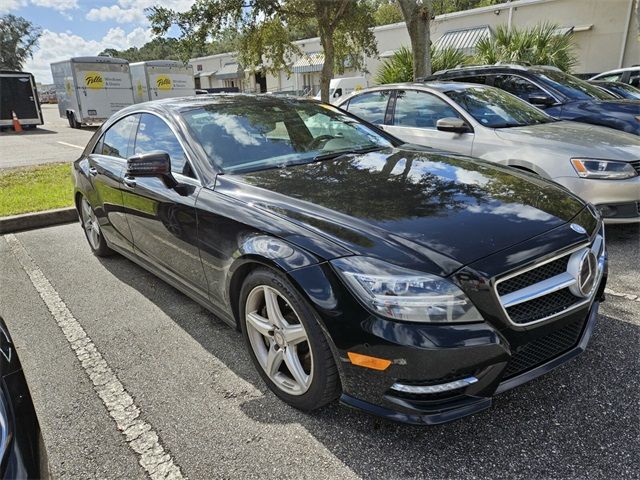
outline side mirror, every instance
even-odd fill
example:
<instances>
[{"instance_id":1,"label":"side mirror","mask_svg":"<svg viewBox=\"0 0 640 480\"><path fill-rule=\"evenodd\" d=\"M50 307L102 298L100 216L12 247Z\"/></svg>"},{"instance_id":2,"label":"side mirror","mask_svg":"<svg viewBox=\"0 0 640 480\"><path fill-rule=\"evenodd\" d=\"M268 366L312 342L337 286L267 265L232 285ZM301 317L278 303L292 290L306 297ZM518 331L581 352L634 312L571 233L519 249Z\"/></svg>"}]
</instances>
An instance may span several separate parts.
<instances>
[{"instance_id":1,"label":"side mirror","mask_svg":"<svg viewBox=\"0 0 640 480\"><path fill-rule=\"evenodd\" d=\"M171 163L169 154L163 151L152 151L146 153L135 155L128 158L127 163L126 176L131 177L161 177L169 188L175 187L177 183L171 172Z\"/></svg>"},{"instance_id":2,"label":"side mirror","mask_svg":"<svg viewBox=\"0 0 640 480\"><path fill-rule=\"evenodd\" d=\"M550 106L556 103L554 99L547 95L541 94L533 94L528 97L528 102L535 106L541 106L543 107Z\"/></svg>"},{"instance_id":3,"label":"side mirror","mask_svg":"<svg viewBox=\"0 0 640 480\"><path fill-rule=\"evenodd\" d=\"M470 128L462 119L453 117L449 117L445 118L442 118L437 121L436 126L437 130L447 132L458 133L460 134L470 132Z\"/></svg>"}]
</instances>

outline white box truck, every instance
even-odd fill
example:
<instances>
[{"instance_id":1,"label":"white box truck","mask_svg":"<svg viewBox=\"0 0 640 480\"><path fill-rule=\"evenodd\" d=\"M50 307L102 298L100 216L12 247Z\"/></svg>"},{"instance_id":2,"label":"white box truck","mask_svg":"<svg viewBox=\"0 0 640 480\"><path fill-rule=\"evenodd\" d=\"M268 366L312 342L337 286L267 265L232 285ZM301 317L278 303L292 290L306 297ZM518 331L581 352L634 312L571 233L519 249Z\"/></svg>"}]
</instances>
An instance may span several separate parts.
<instances>
[{"instance_id":1,"label":"white box truck","mask_svg":"<svg viewBox=\"0 0 640 480\"><path fill-rule=\"evenodd\" d=\"M334 78L330 80L329 95L329 99L330 103L337 103L338 100L344 96L351 94L352 92L361 90L367 87L368 83L364 76L352 77ZM320 92L313 98L320 99Z\"/></svg>"},{"instance_id":2,"label":"white box truck","mask_svg":"<svg viewBox=\"0 0 640 480\"><path fill-rule=\"evenodd\" d=\"M155 60L151 61L139 62L130 64L131 77L134 89L134 97L136 103L165 98L195 95L195 86L194 82L193 71L182 63L178 61L164 60Z\"/></svg>"},{"instance_id":3,"label":"white box truck","mask_svg":"<svg viewBox=\"0 0 640 480\"><path fill-rule=\"evenodd\" d=\"M121 109L134 103L133 92L129 65L127 60L103 56L95 57L77 57L64 61L52 63L51 68L57 97L60 116L68 119L71 128L80 128L82 124L98 124L103 122L113 114Z\"/></svg>"},{"instance_id":4,"label":"white box truck","mask_svg":"<svg viewBox=\"0 0 640 480\"><path fill-rule=\"evenodd\" d=\"M21 126L29 128L43 124L43 118L33 74L26 72L0 70L0 129L13 126L13 114L14 112L20 122Z\"/></svg>"}]
</instances>

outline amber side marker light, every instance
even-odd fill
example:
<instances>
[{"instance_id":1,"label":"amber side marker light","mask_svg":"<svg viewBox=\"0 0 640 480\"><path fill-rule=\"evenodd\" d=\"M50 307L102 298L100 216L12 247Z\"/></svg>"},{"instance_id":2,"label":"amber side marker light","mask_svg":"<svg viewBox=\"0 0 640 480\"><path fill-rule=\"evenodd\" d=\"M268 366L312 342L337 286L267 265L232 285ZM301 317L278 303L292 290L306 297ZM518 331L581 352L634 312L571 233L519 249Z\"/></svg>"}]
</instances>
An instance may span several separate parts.
<instances>
[{"instance_id":1,"label":"amber side marker light","mask_svg":"<svg viewBox=\"0 0 640 480\"><path fill-rule=\"evenodd\" d=\"M352 364L371 369L378 370L384 370L389 367L392 362L389 360L360 354L352 352L347 352L348 357Z\"/></svg>"}]
</instances>

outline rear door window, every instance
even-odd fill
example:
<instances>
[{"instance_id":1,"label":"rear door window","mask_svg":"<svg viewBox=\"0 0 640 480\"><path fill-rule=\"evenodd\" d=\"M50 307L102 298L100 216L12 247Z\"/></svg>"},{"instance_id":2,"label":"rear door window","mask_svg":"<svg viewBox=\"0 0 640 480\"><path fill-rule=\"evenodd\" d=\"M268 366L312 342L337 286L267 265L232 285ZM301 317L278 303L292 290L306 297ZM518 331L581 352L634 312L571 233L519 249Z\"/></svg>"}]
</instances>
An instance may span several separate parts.
<instances>
[{"instance_id":1,"label":"rear door window","mask_svg":"<svg viewBox=\"0 0 640 480\"><path fill-rule=\"evenodd\" d=\"M463 82L479 84L486 84L487 80L487 76L485 75L474 75L470 76L465 76L461 77L453 78L451 80L459 82Z\"/></svg>"},{"instance_id":2,"label":"rear door window","mask_svg":"<svg viewBox=\"0 0 640 480\"><path fill-rule=\"evenodd\" d=\"M497 75L494 79L494 86L513 94L528 102L531 95L536 95L547 96L547 94L540 88L528 80L524 78L514 75Z\"/></svg>"},{"instance_id":3,"label":"rear door window","mask_svg":"<svg viewBox=\"0 0 640 480\"><path fill-rule=\"evenodd\" d=\"M394 117L393 125L405 127L430 128L435 129L438 120L444 118L461 118L459 114L449 105L441 99L429 93L420 91L410 90L405 91L398 91L396 97Z\"/></svg>"},{"instance_id":4,"label":"rear door window","mask_svg":"<svg viewBox=\"0 0 640 480\"><path fill-rule=\"evenodd\" d=\"M137 125L138 119L138 115L130 115L118 121L111 126L96 145L94 152L100 154L118 158L127 159L132 153L132 142L133 134Z\"/></svg>"},{"instance_id":5,"label":"rear door window","mask_svg":"<svg viewBox=\"0 0 640 480\"><path fill-rule=\"evenodd\" d=\"M347 109L351 113L373 124L382 124L384 123L387 106L390 96L390 91L377 91L362 94L355 97L350 100Z\"/></svg>"},{"instance_id":6,"label":"rear door window","mask_svg":"<svg viewBox=\"0 0 640 480\"><path fill-rule=\"evenodd\" d=\"M134 154L141 154L153 151L163 151L169 154L171 161L171 166L172 172L191 177L195 177L183 149L177 138L169 126L160 118L151 114L142 114L140 120L135 140Z\"/></svg>"}]
</instances>

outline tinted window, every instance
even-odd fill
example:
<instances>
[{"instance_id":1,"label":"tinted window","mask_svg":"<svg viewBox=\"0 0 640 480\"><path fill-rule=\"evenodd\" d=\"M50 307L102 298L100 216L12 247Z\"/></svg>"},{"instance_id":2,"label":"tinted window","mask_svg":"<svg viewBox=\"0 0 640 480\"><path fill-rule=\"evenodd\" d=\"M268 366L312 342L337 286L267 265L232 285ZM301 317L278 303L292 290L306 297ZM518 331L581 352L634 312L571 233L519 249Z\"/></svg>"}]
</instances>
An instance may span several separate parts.
<instances>
[{"instance_id":1,"label":"tinted window","mask_svg":"<svg viewBox=\"0 0 640 480\"><path fill-rule=\"evenodd\" d=\"M429 93L409 90L409 91L397 91L396 103L393 124L399 126L425 128L436 128L436 122L440 119L450 117L460 118L456 111L444 101Z\"/></svg>"},{"instance_id":2,"label":"tinted window","mask_svg":"<svg viewBox=\"0 0 640 480\"><path fill-rule=\"evenodd\" d=\"M492 128L501 128L523 126L551 122L555 120L543 112L516 97L496 88L479 86L460 90L445 92L445 94L471 115L484 126Z\"/></svg>"},{"instance_id":3,"label":"tinted window","mask_svg":"<svg viewBox=\"0 0 640 480\"><path fill-rule=\"evenodd\" d=\"M605 76L597 77L597 80L604 81L619 81L621 77L622 74L620 73L616 73L618 74L614 74Z\"/></svg>"},{"instance_id":4,"label":"tinted window","mask_svg":"<svg viewBox=\"0 0 640 480\"><path fill-rule=\"evenodd\" d=\"M170 128L163 120L156 116L149 114L142 114L140 120L138 130L136 136L134 154L145 153L156 150L160 150L169 154L171 161L172 172L194 177L193 173L188 163L184 152L179 142Z\"/></svg>"},{"instance_id":5,"label":"tinted window","mask_svg":"<svg viewBox=\"0 0 640 480\"><path fill-rule=\"evenodd\" d=\"M518 76L512 75L497 75L494 80L494 86L513 94L528 102L531 95L539 95L548 96L544 91L528 80Z\"/></svg>"},{"instance_id":6,"label":"tinted window","mask_svg":"<svg viewBox=\"0 0 640 480\"><path fill-rule=\"evenodd\" d=\"M120 120L110 127L96 146L95 153L127 159L131 152L131 140L133 131L137 123L137 115L130 115Z\"/></svg>"},{"instance_id":7,"label":"tinted window","mask_svg":"<svg viewBox=\"0 0 640 480\"><path fill-rule=\"evenodd\" d=\"M383 124L390 94L391 93L388 91L366 93L352 98L349 102L348 111L358 116L371 123L378 124Z\"/></svg>"},{"instance_id":8,"label":"tinted window","mask_svg":"<svg viewBox=\"0 0 640 480\"><path fill-rule=\"evenodd\" d=\"M537 73L538 78L545 83L551 86L569 98L577 100L594 99L611 100L615 97L588 83L578 78L560 71L550 70L544 70L544 72Z\"/></svg>"},{"instance_id":9,"label":"tinted window","mask_svg":"<svg viewBox=\"0 0 640 480\"><path fill-rule=\"evenodd\" d=\"M639 87L640 89L640 71L631 71L628 83L633 86L635 87Z\"/></svg>"},{"instance_id":10,"label":"tinted window","mask_svg":"<svg viewBox=\"0 0 640 480\"><path fill-rule=\"evenodd\" d=\"M481 84L486 84L486 79L488 78L484 75L477 75L475 76L468 76L453 78L451 80L459 82L463 82Z\"/></svg>"},{"instance_id":11,"label":"tinted window","mask_svg":"<svg viewBox=\"0 0 640 480\"><path fill-rule=\"evenodd\" d=\"M317 161L344 153L377 149L392 146L387 138L336 108L328 105L289 99L281 100L271 97L259 98L230 98L183 112L182 115L192 134L202 146L212 164L226 173L239 173Z\"/></svg>"}]
</instances>

